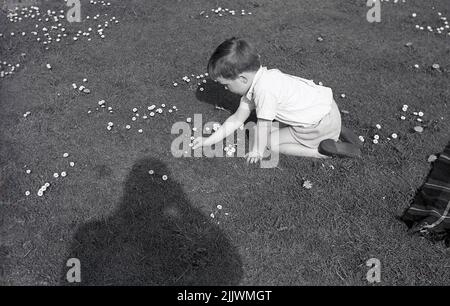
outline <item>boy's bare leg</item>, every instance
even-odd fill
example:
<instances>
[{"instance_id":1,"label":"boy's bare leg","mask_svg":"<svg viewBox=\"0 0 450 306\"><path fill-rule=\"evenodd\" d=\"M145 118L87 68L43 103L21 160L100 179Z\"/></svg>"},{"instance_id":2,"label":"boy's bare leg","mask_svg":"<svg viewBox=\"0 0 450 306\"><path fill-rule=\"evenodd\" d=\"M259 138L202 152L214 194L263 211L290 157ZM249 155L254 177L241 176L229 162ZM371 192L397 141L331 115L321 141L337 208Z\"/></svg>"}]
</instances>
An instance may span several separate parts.
<instances>
[{"instance_id":1,"label":"boy's bare leg","mask_svg":"<svg viewBox=\"0 0 450 306\"><path fill-rule=\"evenodd\" d=\"M306 157L323 158L328 158L330 157L319 153L317 149L314 149L306 147L298 143L292 144L293 143L289 144L283 144L279 145L279 153L289 155Z\"/></svg>"},{"instance_id":2,"label":"boy's bare leg","mask_svg":"<svg viewBox=\"0 0 450 306\"><path fill-rule=\"evenodd\" d=\"M278 145L276 143L272 145L269 140L269 145L272 151L278 151L278 153L296 156L310 157L319 158L328 158L330 157L319 153L317 149L307 148L309 147L304 146L299 143L293 138L291 133L287 127L285 127L278 129ZM273 127L272 132L276 131L277 129L276 127Z\"/></svg>"},{"instance_id":3,"label":"boy's bare leg","mask_svg":"<svg viewBox=\"0 0 450 306\"><path fill-rule=\"evenodd\" d=\"M328 158L330 157L319 153L317 149L312 149L304 146L300 144L295 140L287 127L281 128L272 125L271 133L278 132L278 148L276 148L276 144L272 145L271 142L271 137L269 137L268 142L268 147L264 153L264 158L270 156L270 150L277 151L282 154L297 156L309 157L320 158ZM253 147L254 141L254 137L249 137L249 145L250 151ZM253 134L256 135L256 133Z\"/></svg>"}]
</instances>

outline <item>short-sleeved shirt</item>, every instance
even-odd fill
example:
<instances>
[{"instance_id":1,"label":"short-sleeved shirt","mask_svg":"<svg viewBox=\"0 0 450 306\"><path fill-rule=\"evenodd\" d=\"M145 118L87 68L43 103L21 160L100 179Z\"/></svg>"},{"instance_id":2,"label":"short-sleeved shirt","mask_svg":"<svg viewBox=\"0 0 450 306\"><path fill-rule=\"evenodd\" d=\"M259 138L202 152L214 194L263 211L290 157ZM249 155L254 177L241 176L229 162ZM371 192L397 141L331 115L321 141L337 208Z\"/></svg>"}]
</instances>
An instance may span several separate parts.
<instances>
[{"instance_id":1,"label":"short-sleeved shirt","mask_svg":"<svg viewBox=\"0 0 450 306\"><path fill-rule=\"evenodd\" d=\"M316 124L326 115L330 112L333 99L333 94L331 89L327 87L316 85L313 81L294 76L284 73L277 69L268 69L265 67L260 67L255 76L248 92L241 99L241 103L245 103L249 105L250 109L256 109L256 114L258 118L269 120L276 120L287 125L296 126L311 126Z\"/></svg>"}]
</instances>

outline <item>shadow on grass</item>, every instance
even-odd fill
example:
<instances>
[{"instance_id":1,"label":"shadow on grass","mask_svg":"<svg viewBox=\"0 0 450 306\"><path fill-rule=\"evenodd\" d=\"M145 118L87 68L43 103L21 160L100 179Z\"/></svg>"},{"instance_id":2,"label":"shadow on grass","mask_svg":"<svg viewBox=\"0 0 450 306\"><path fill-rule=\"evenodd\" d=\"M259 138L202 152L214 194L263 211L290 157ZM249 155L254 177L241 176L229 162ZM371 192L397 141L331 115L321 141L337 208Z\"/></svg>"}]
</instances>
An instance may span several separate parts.
<instances>
[{"instance_id":1,"label":"shadow on grass","mask_svg":"<svg viewBox=\"0 0 450 306\"><path fill-rule=\"evenodd\" d=\"M232 114L238 109L240 101L240 96L232 93L229 91L225 90L224 86L219 83L213 81L208 78L207 82L198 87L196 91L196 98L200 101L216 106L223 108ZM256 112L253 110L250 116L245 123L250 121L257 122ZM200 87L204 88L204 91L199 91Z\"/></svg>"},{"instance_id":2,"label":"shadow on grass","mask_svg":"<svg viewBox=\"0 0 450 306\"><path fill-rule=\"evenodd\" d=\"M217 226L189 203L180 185L174 180L164 164L154 159L142 159L134 165L126 181L123 197L119 208L112 216L100 221L90 222L80 227L75 235L67 258L65 258L61 276L61 285L67 285L66 274L69 269L65 264L68 258L79 258L81 265L81 285L238 285L242 276L242 262L236 250ZM148 174L149 169L156 171L153 175ZM169 176L165 182L162 178L163 174Z\"/></svg>"}]
</instances>

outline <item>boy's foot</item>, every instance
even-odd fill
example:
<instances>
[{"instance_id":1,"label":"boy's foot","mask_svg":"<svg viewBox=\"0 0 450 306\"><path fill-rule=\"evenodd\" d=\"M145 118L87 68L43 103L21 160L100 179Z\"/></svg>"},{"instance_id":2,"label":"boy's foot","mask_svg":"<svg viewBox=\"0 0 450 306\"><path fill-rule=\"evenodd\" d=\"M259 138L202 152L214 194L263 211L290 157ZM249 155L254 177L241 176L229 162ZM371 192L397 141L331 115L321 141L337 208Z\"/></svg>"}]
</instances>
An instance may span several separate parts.
<instances>
[{"instance_id":1,"label":"boy's foot","mask_svg":"<svg viewBox=\"0 0 450 306\"><path fill-rule=\"evenodd\" d=\"M350 143L355 145L359 147L362 147L362 143L357 135L351 130L350 129L343 126L341 128L341 132L339 138L344 142Z\"/></svg>"},{"instance_id":2,"label":"boy's foot","mask_svg":"<svg viewBox=\"0 0 450 306\"><path fill-rule=\"evenodd\" d=\"M361 153L360 149L357 145L350 143L341 142L337 142L331 139L327 139L320 142L318 150L320 154L331 156L346 157L350 157L359 158L361 157Z\"/></svg>"}]
</instances>

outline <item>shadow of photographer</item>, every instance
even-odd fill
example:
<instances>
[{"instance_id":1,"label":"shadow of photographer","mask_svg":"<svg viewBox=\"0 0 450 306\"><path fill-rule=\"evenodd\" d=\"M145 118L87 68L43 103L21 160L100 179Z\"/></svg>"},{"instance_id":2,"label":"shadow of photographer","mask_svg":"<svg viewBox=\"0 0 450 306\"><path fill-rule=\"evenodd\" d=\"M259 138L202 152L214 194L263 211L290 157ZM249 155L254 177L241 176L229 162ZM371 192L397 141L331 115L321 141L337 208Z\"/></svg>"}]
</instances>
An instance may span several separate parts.
<instances>
[{"instance_id":1,"label":"shadow of photographer","mask_svg":"<svg viewBox=\"0 0 450 306\"><path fill-rule=\"evenodd\" d=\"M238 285L242 276L242 263L237 251L218 227L214 224L189 202L180 185L171 176L163 163L155 159L147 158L136 163L127 177L120 206L114 214L102 220L88 223L81 226L74 236L67 258L79 258L81 265L81 285L194 285L198 286L209 285ZM60 283L67 286L66 274L70 267L63 266ZM162 179L162 175L168 175L167 181ZM149 170L154 170L154 174L149 174Z\"/></svg>"}]
</instances>

